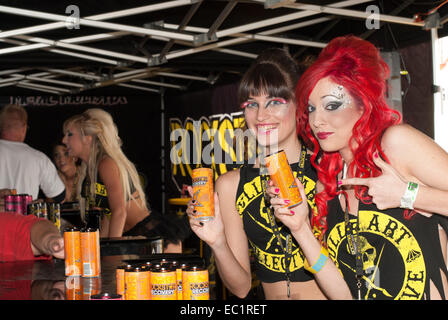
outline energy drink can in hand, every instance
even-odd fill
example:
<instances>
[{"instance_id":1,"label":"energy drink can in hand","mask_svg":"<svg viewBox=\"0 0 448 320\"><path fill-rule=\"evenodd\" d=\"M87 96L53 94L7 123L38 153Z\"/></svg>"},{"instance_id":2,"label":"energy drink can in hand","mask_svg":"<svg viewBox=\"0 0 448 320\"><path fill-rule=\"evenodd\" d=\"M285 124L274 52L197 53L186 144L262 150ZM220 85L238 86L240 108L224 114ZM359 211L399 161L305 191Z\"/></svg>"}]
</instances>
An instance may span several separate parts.
<instances>
[{"instance_id":1,"label":"energy drink can in hand","mask_svg":"<svg viewBox=\"0 0 448 320\"><path fill-rule=\"evenodd\" d=\"M264 160L270 176L274 183L280 190L280 194L281 198L286 199L290 201L288 208L292 208L298 205L302 202L302 198L294 177L293 173L287 159L286 155L284 151L280 151L266 157Z\"/></svg>"},{"instance_id":2,"label":"energy drink can in hand","mask_svg":"<svg viewBox=\"0 0 448 320\"><path fill-rule=\"evenodd\" d=\"M209 168L197 168L192 171L192 176L193 198L196 201L195 206L195 210L197 211L195 219L199 221L208 221L214 219L215 212L214 207L214 197L213 174L213 170Z\"/></svg>"}]
</instances>

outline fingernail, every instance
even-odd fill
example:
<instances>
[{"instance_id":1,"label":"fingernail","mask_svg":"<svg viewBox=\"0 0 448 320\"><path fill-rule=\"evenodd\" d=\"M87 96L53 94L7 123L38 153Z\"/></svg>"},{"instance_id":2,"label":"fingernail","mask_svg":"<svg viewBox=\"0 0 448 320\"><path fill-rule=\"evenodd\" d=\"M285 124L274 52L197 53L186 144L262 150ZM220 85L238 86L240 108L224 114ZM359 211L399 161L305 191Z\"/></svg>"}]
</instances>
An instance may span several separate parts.
<instances>
[{"instance_id":1,"label":"fingernail","mask_svg":"<svg viewBox=\"0 0 448 320\"><path fill-rule=\"evenodd\" d=\"M295 215L295 212L291 210L291 212L290 210L291 215Z\"/></svg>"},{"instance_id":2,"label":"fingernail","mask_svg":"<svg viewBox=\"0 0 448 320\"><path fill-rule=\"evenodd\" d=\"M278 189L277 187L275 190L276 193L279 193L280 191L279 187Z\"/></svg>"},{"instance_id":3,"label":"fingernail","mask_svg":"<svg viewBox=\"0 0 448 320\"><path fill-rule=\"evenodd\" d=\"M375 158L378 158L378 154L377 151L374 155Z\"/></svg>"},{"instance_id":4,"label":"fingernail","mask_svg":"<svg viewBox=\"0 0 448 320\"><path fill-rule=\"evenodd\" d=\"M342 185L342 181L338 181L337 183L338 185Z\"/></svg>"},{"instance_id":5,"label":"fingernail","mask_svg":"<svg viewBox=\"0 0 448 320\"><path fill-rule=\"evenodd\" d=\"M290 202L290 200L289 199L285 199L284 202L285 204L289 204Z\"/></svg>"}]
</instances>

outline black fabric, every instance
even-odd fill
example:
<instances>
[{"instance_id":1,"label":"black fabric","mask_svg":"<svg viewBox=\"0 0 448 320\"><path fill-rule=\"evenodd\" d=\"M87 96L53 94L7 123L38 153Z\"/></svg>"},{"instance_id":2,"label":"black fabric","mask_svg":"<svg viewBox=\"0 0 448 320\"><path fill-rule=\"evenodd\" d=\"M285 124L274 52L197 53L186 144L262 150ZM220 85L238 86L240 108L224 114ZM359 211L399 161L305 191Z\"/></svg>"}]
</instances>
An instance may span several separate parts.
<instances>
[{"instance_id":1,"label":"black fabric","mask_svg":"<svg viewBox=\"0 0 448 320\"><path fill-rule=\"evenodd\" d=\"M55 202L59 203L63 201L64 201L66 193L65 188L64 191L58 195L52 198Z\"/></svg>"},{"instance_id":2,"label":"black fabric","mask_svg":"<svg viewBox=\"0 0 448 320\"><path fill-rule=\"evenodd\" d=\"M95 185L95 196L93 199L90 195L90 183L87 177L83 180L81 192L81 196L87 199L88 208L93 208L93 207L102 209L104 214L110 215L110 210L106 188L102 181L98 177L98 179Z\"/></svg>"},{"instance_id":3,"label":"black fabric","mask_svg":"<svg viewBox=\"0 0 448 320\"><path fill-rule=\"evenodd\" d=\"M265 209L266 205L264 200L259 169L245 164L240 170L240 181L238 187L236 199L236 206L243 221L244 228L246 233L252 250L255 257L255 270L257 278L263 282L276 282L285 280L285 255L273 232ZM299 282L308 281L313 279L312 275L303 269L303 254L294 239L292 249L292 257L290 267L290 280L294 282ZM308 154L305 159L302 184L304 185L309 206L314 207L315 186L317 179L317 174L310 162L310 157ZM286 235L290 234L289 229L277 220L282 240L285 244ZM291 167L295 176L297 176L299 171L299 167L298 163L293 163Z\"/></svg>"},{"instance_id":4,"label":"black fabric","mask_svg":"<svg viewBox=\"0 0 448 320\"><path fill-rule=\"evenodd\" d=\"M177 243L186 239L191 233L191 229L188 223L186 216L179 217L173 214L162 214L157 211L152 211L151 214L137 224L132 228L123 234L123 236L135 236L140 235L148 237L162 237L166 242Z\"/></svg>"},{"instance_id":5,"label":"black fabric","mask_svg":"<svg viewBox=\"0 0 448 320\"><path fill-rule=\"evenodd\" d=\"M415 214L409 219L404 218L403 209L397 208L384 210L380 210L373 204L364 204L360 201L359 208L360 248L362 255L364 275L361 289L362 299L419 299L430 299L430 281L434 283L440 294L444 298L441 276L441 272L447 275L447 268L442 253L439 236L439 224L442 225L440 216L434 214L429 218L419 214ZM357 289L355 281L355 257L350 254L345 229L344 214L337 196L329 202L329 213L327 217L328 228L326 235L328 250L331 258L336 262L352 292L353 296L357 296ZM353 225L356 221L356 217L350 214L349 220ZM446 218L443 218L445 222L446 229Z\"/></svg>"},{"instance_id":6,"label":"black fabric","mask_svg":"<svg viewBox=\"0 0 448 320\"><path fill-rule=\"evenodd\" d=\"M191 234L191 230L186 216L182 217L172 214L163 214L153 209L152 210L149 205L147 206L150 211L150 215L145 218L129 230L122 235L125 236L137 236L139 235L149 237L162 237L165 241L165 243L177 243L186 239ZM95 199L89 199L90 206L101 208L104 214L108 215L111 214L107 195L107 191L102 181L98 179L95 190ZM88 184L85 178L82 189L84 191L82 195L85 196L88 194ZM135 192L135 187L131 183L131 191Z\"/></svg>"}]
</instances>

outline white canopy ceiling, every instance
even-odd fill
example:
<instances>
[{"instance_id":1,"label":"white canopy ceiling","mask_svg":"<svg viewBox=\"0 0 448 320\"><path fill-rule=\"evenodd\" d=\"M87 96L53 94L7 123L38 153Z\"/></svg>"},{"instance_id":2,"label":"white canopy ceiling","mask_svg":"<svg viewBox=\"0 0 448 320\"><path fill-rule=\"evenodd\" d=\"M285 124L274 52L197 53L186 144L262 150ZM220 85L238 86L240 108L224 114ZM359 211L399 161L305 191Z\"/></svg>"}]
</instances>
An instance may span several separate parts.
<instances>
[{"instance_id":1,"label":"white canopy ceiling","mask_svg":"<svg viewBox=\"0 0 448 320\"><path fill-rule=\"evenodd\" d=\"M12 5L0 5L0 58L3 63L0 68L0 88L23 88L25 92L37 91L54 94L73 94L106 87L117 86L140 92L160 93L162 89L184 90L193 83L213 84L224 74L239 76L261 49L268 46L287 46L297 58L307 48L317 51L326 45L328 37L351 33L367 38L387 26L399 26L398 32L407 32L416 35L428 26L430 13L445 9L441 7L446 1L421 4L417 1L379 1L361 0L296 2L292 0L253 0L249 1L199 0L153 1L97 1L90 4L86 1L76 5L71 1L40 1L29 4L25 1L9 1ZM435 22L443 26L445 20L443 16Z\"/></svg>"}]
</instances>

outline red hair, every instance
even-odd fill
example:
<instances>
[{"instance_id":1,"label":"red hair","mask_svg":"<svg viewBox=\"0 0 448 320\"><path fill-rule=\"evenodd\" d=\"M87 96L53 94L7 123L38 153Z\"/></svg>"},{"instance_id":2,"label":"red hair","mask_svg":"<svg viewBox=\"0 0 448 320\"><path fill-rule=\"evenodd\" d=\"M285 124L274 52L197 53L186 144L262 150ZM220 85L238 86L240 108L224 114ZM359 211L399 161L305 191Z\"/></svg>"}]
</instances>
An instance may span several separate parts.
<instances>
[{"instance_id":1,"label":"red hair","mask_svg":"<svg viewBox=\"0 0 448 320\"><path fill-rule=\"evenodd\" d=\"M296 88L296 94L298 105L297 120L299 133L303 139L313 150L311 161L317 170L319 179L325 189L316 195L315 200L318 211L313 213L312 222L313 227L320 229L323 235L327 228L326 218L327 214L327 202L341 192L337 190L337 175L343 168L343 162L339 152L325 152L320 149L318 141L313 134L309 124L308 100L311 93L318 81L327 77L334 82L344 87L363 110L363 114L353 127L349 145L354 157L348 168L351 176L364 178L379 176L382 171L373 163L373 155L376 151L388 162L386 157L381 148L381 139L384 132L388 127L400 123L402 118L400 113L387 105L385 97L387 87L386 80L389 76L389 68L381 57L377 48L369 42L354 36L346 36L333 39L321 52L317 59L304 73L300 79ZM355 186L355 194L364 203L371 203L371 198L367 193L367 186Z\"/></svg>"}]
</instances>

